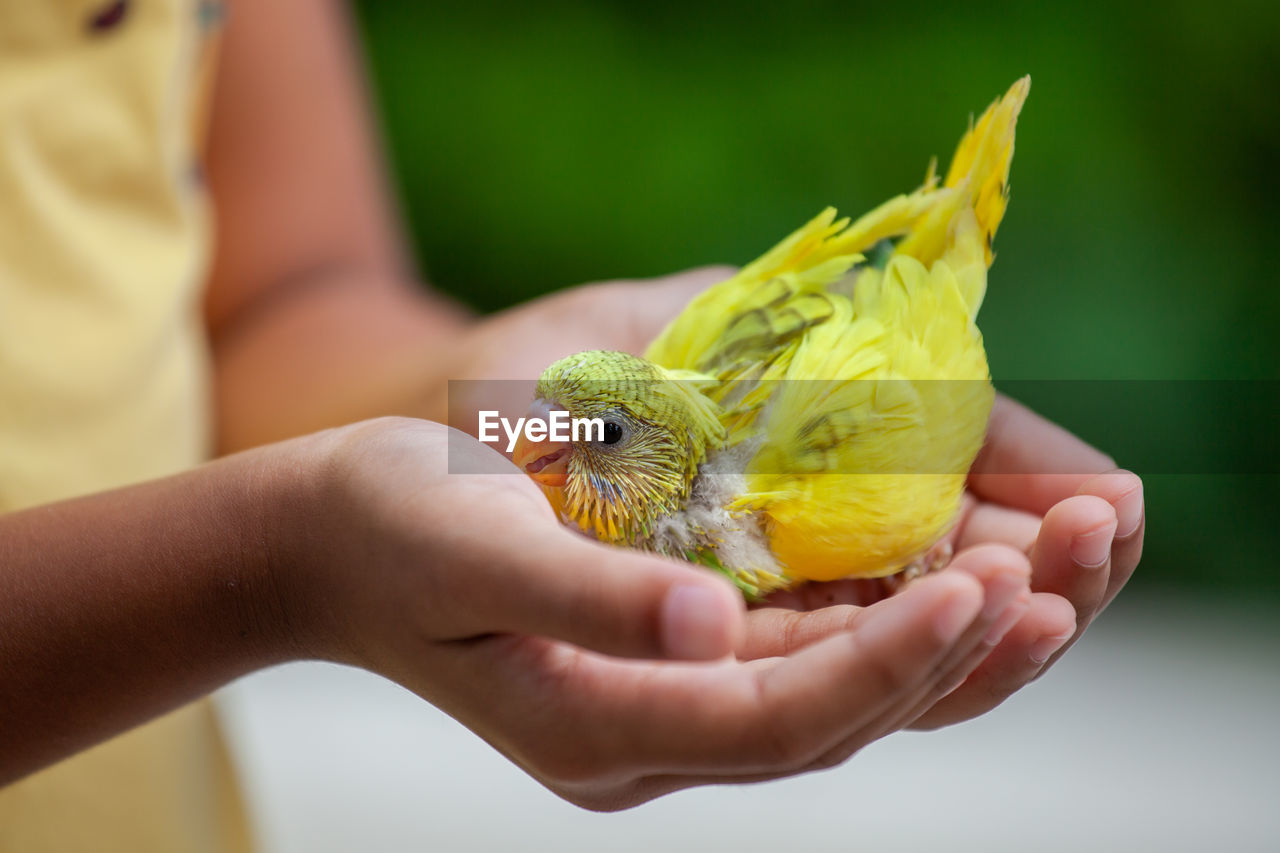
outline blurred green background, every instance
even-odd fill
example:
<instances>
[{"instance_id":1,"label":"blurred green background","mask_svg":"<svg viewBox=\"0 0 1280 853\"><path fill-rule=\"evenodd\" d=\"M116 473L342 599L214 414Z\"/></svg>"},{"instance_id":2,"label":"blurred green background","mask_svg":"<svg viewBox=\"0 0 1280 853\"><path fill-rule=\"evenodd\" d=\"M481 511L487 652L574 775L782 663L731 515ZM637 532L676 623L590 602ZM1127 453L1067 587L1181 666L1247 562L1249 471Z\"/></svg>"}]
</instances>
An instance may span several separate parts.
<instances>
[{"instance_id":1,"label":"blurred green background","mask_svg":"<svg viewBox=\"0 0 1280 853\"><path fill-rule=\"evenodd\" d=\"M355 3L392 166L421 265L436 286L483 310L495 310L576 282L657 275L700 264L748 261L829 203L853 215L918 184L931 155L945 164L967 121L1024 72L1033 75L1032 93L1019 125L1010 210L996 242L998 256L981 320L995 380L1223 380L1158 385L1159 406L1088 405L1080 383L1014 383L1023 398L1145 475L1149 510L1146 555L1134 587L1280 599L1276 552L1280 286L1273 239L1280 227L1280 3L1131 3L983 5L792 2L786 4L593 2L418 4L366 1Z\"/></svg>"}]
</instances>

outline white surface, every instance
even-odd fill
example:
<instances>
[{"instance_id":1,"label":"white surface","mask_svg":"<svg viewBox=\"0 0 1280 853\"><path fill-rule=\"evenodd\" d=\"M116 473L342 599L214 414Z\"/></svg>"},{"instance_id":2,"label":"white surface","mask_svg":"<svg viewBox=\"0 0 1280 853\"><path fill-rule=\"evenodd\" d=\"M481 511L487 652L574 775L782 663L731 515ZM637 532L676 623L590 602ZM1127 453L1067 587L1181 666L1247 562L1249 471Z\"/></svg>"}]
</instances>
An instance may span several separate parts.
<instances>
[{"instance_id":1,"label":"white surface","mask_svg":"<svg viewBox=\"0 0 1280 853\"><path fill-rule=\"evenodd\" d=\"M255 675L225 689L220 698L265 853L326 853L334 851L731 850L1010 851L1280 851L1280 613L1167 601L1113 607L1051 675L979 720L939 732L898 734L871 746L838 770L752 787L724 787L682 792L621 814L601 815L580 810L554 797L456 722L400 688L367 673L323 664L290 665Z\"/></svg>"}]
</instances>

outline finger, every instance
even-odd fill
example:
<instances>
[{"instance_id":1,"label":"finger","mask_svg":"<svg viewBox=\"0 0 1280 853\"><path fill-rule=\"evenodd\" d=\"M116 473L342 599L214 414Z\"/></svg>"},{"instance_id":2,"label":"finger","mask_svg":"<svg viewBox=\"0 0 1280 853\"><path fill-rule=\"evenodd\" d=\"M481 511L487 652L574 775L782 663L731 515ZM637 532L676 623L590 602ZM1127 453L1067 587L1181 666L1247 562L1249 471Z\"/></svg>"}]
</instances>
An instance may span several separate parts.
<instances>
[{"instance_id":1,"label":"finger","mask_svg":"<svg viewBox=\"0 0 1280 853\"><path fill-rule=\"evenodd\" d=\"M1115 468L1114 462L1107 456L1062 428L1003 395L998 395L988 428L986 444L973 465L968 483L974 493L984 500L1042 515L1053 505L1074 494L1081 484L1095 474Z\"/></svg>"},{"instance_id":2,"label":"finger","mask_svg":"<svg viewBox=\"0 0 1280 853\"><path fill-rule=\"evenodd\" d=\"M737 784L761 781L835 766L869 743L898 728L950 691L984 658L1027 605L1030 568L1025 555L1000 546L987 546L959 554L946 572L907 586L899 595L876 607L844 611L856 637L875 616L884 614L889 606L933 579L962 575L973 577L983 585L983 607L953 643L949 645L928 675L909 688L897 692L872 718L855 725L846 725L843 736L800 764L747 773L685 776L666 774L645 779L638 785L639 797L649 799L680 788L709 784ZM793 614L791 625L819 624L816 614Z\"/></svg>"},{"instance_id":3,"label":"finger","mask_svg":"<svg viewBox=\"0 0 1280 853\"><path fill-rule=\"evenodd\" d=\"M1018 622L1030 608L1032 593L1024 588L1003 611L994 624L988 623L983 635L969 640L962 654L958 654L943 667L943 674L918 695L914 702L877 722L858 738L851 740L821 760L821 766L835 766L845 761L864 746L901 729L912 727L918 719L964 684L977 668L986 662L1008 630Z\"/></svg>"},{"instance_id":4,"label":"finger","mask_svg":"<svg viewBox=\"0 0 1280 853\"><path fill-rule=\"evenodd\" d=\"M874 702L864 702L859 721L851 722L846 711L841 735L814 751L813 744L804 745L804 739L783 749L783 761L780 766L763 772L700 777L695 781L669 776L649 781L649 785L661 785L668 790L691 784L731 783L736 784L777 778L834 766L883 734L882 720L901 715L903 707L919 702L919 698L949 670L956 657L967 657L969 649L991 625L991 619L983 614L1009 593L1016 594L1019 583L1024 591L1029 572L1022 557L1021 564L1008 571L992 565L993 571L978 570L973 575L986 575L990 583L983 593L995 593L996 599L984 599L984 604L966 625L956 635L954 625L945 632L956 638L942 650L941 660L934 660L932 668L908 680L890 679L900 684L900 689L883 691ZM856 626L846 637L867 637L875 620L884 618L891 605L933 581L926 579L911 585L896 597L878 607L857 611L851 620ZM775 677L785 670L781 666L770 674L763 674L763 678ZM873 703L882 709L868 717L867 711ZM822 726L812 726L813 733L820 733ZM938 574L934 579L946 577Z\"/></svg>"},{"instance_id":5,"label":"finger","mask_svg":"<svg viewBox=\"0 0 1280 853\"><path fill-rule=\"evenodd\" d=\"M1080 486L1076 494L1100 497L1112 505L1118 521L1111 551L1111 569L1106 590L1098 611L1104 609L1131 577L1141 557L1145 522L1144 492L1141 479L1130 471L1117 470L1093 477Z\"/></svg>"},{"instance_id":6,"label":"finger","mask_svg":"<svg viewBox=\"0 0 1280 853\"><path fill-rule=\"evenodd\" d=\"M1090 599L1077 607L1077 624L1072 636L1052 650L1052 655L1036 674L1046 671L1075 643L1101 611L1107 606L1132 575L1141 556L1145 524L1142 483L1137 476L1128 471L1118 470L1091 478L1080 487L1078 500L1085 496L1098 497L1110 503L1116 518L1115 532L1109 549L1105 588L1099 593L1090 589ZM1047 638L1043 643L1052 642Z\"/></svg>"},{"instance_id":7,"label":"finger","mask_svg":"<svg viewBox=\"0 0 1280 853\"><path fill-rule=\"evenodd\" d=\"M702 784L756 774L772 777L796 772L827 744L846 736L928 677L955 639L969 627L983 604L981 586L963 572L944 572L912 585L900 595L877 605L856 631L833 636L764 671L729 661L707 664L641 662L601 656L537 638L500 636L451 647L437 664L457 691L434 700L548 785L593 808L617 808L636 801L635 781L644 777L681 777L666 785Z\"/></svg>"},{"instance_id":8,"label":"finger","mask_svg":"<svg viewBox=\"0 0 1280 853\"><path fill-rule=\"evenodd\" d=\"M785 657L836 634L855 629L863 609L849 605L835 605L811 611L798 611L782 607L759 608L748 612L746 639L738 654L739 659L751 661L766 658Z\"/></svg>"},{"instance_id":9,"label":"finger","mask_svg":"<svg viewBox=\"0 0 1280 853\"><path fill-rule=\"evenodd\" d=\"M1044 667L1047 659L1073 635L1075 630L1075 611L1063 597L1048 593L1033 593L1024 615L958 688L925 710L909 727L916 729L934 729L974 718L993 709L1032 680Z\"/></svg>"},{"instance_id":10,"label":"finger","mask_svg":"<svg viewBox=\"0 0 1280 853\"><path fill-rule=\"evenodd\" d=\"M1117 523L1114 509L1102 498L1086 495L1068 498L1051 508L1045 517L1032 552L1033 589L1059 594L1071 602L1078 615L1092 614L1104 595L1107 587L1111 547Z\"/></svg>"},{"instance_id":11,"label":"finger","mask_svg":"<svg viewBox=\"0 0 1280 853\"><path fill-rule=\"evenodd\" d=\"M767 669L740 667L721 680L691 678L687 666L654 667L640 690L621 691L616 680L608 696L596 695L589 701L596 719L606 719L633 763L644 766L648 774L664 773L737 775L759 773L785 775L802 767L831 745L861 727L928 678L952 644L970 626L982 607L982 589L972 578L958 572L938 574L869 609L854 631L835 635L802 650Z\"/></svg>"},{"instance_id":12,"label":"finger","mask_svg":"<svg viewBox=\"0 0 1280 853\"><path fill-rule=\"evenodd\" d=\"M459 634L465 637L479 633L506 632L554 638L605 654L631 657L700 660L724 657L740 644L745 629L742 597L726 579L707 570L630 550L605 546L545 524L530 527L523 535L509 528L505 537L469 543L468 558L468 570L447 573L454 586L446 592L454 602ZM523 545L515 550L507 543L519 540Z\"/></svg>"},{"instance_id":13,"label":"finger","mask_svg":"<svg viewBox=\"0 0 1280 853\"><path fill-rule=\"evenodd\" d=\"M932 678L926 680L913 695L882 713L876 721L851 735L816 760L809 769L832 767L842 763L864 746L906 726L963 683L1020 620L1029 607L1031 596L1028 586L1031 570L1025 554L1003 546L985 545L959 553L948 567L947 572L965 572L983 584L984 604L978 617L950 649Z\"/></svg>"},{"instance_id":14,"label":"finger","mask_svg":"<svg viewBox=\"0 0 1280 853\"><path fill-rule=\"evenodd\" d=\"M806 582L792 589L780 590L770 594L761 602L763 606L803 611L814 610L840 604L862 606L873 603L884 596L878 579L864 579L847 579L825 582Z\"/></svg>"},{"instance_id":15,"label":"finger","mask_svg":"<svg viewBox=\"0 0 1280 853\"><path fill-rule=\"evenodd\" d=\"M955 548L962 549L985 543L1001 543L1029 555L1039 533L1042 517L1025 511L1006 507L991 503L975 503L962 519L957 531Z\"/></svg>"},{"instance_id":16,"label":"finger","mask_svg":"<svg viewBox=\"0 0 1280 853\"><path fill-rule=\"evenodd\" d=\"M752 607L748 612L746 642L738 651L739 660L757 660L770 657L784 657L837 633L854 629L864 608L886 596L878 579L847 579L833 582L808 582L794 589L772 593L760 606Z\"/></svg>"},{"instance_id":17,"label":"finger","mask_svg":"<svg viewBox=\"0 0 1280 853\"><path fill-rule=\"evenodd\" d=\"M1104 610L1111 602L1132 576L1138 565L1142 556L1145 533L1146 519L1144 515L1135 531L1128 537L1117 537L1113 543L1112 556L1112 564L1108 587L1098 612Z\"/></svg>"},{"instance_id":18,"label":"finger","mask_svg":"<svg viewBox=\"0 0 1280 853\"><path fill-rule=\"evenodd\" d=\"M794 772L808 768L836 745L855 738L880 716L915 696L922 686L934 680L961 640L971 635L984 621L985 588L965 571L948 571L917 581L892 598L861 611L854 631L837 635L801 651L773 669L758 674L762 701L771 720L773 771ZM841 673L835 690L823 673Z\"/></svg>"},{"instance_id":19,"label":"finger","mask_svg":"<svg viewBox=\"0 0 1280 853\"><path fill-rule=\"evenodd\" d=\"M1112 543L1117 522L1115 512L1110 504L1096 496L1084 495L1069 498L1054 506L1046 515L1032 553L1033 581L1032 586L1035 591L1053 593L1066 599L1074 609L1076 626L1073 636L1059 648L1058 655L1078 638L1093 618L1105 595L1109 582Z\"/></svg>"},{"instance_id":20,"label":"finger","mask_svg":"<svg viewBox=\"0 0 1280 853\"><path fill-rule=\"evenodd\" d=\"M843 604L822 607L809 612L795 612L788 607L793 601L787 597L785 606L759 608L748 613L746 643L739 651L739 658L745 660L788 655L839 632L855 629L865 608ZM1026 586L1031 569L1025 555L1034 541L1034 533L1030 541L1018 550L1024 553L1012 554L1002 547L982 547L970 548L954 557L949 567L972 574L984 583L987 606L1000 607L1013 595L1008 588L1016 590ZM815 586L836 588L840 582ZM983 543L990 546L990 539L983 539ZM1005 571L1009 577L996 576ZM1037 530L1040 519L1034 519Z\"/></svg>"}]
</instances>

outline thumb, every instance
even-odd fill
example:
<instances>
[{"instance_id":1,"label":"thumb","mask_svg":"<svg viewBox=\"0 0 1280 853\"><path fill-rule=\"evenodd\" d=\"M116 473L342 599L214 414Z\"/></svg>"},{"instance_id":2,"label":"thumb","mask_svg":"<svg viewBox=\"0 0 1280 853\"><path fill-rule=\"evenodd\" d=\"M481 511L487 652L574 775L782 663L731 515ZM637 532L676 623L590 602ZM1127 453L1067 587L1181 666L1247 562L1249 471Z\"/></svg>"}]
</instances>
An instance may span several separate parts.
<instances>
[{"instance_id":1,"label":"thumb","mask_svg":"<svg viewBox=\"0 0 1280 853\"><path fill-rule=\"evenodd\" d=\"M643 553L590 541L559 529L552 535L544 534L513 553L508 549L503 562L488 561L472 589L484 599L479 605L490 630L539 635L561 640L598 652L625 657L700 660L716 659L732 653L745 635L745 607L740 593L725 579L708 570Z\"/></svg>"}]
</instances>

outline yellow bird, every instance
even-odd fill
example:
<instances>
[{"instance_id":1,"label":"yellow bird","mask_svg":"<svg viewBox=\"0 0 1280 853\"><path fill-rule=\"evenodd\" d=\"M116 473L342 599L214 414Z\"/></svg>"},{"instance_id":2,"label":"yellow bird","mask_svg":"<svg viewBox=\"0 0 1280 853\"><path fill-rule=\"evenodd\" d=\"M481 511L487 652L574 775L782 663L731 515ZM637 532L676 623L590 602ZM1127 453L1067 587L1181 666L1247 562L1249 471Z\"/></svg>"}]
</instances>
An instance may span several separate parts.
<instances>
[{"instance_id":1,"label":"yellow bird","mask_svg":"<svg viewBox=\"0 0 1280 853\"><path fill-rule=\"evenodd\" d=\"M680 557L723 571L753 597L807 580L886 576L907 569L927 569L926 556L955 523L968 470L982 445L994 395L976 317L984 296L993 238L1006 209L1016 121L1031 84L1024 76L965 132L940 186L932 162L920 189L890 200L851 223L829 208L737 274L701 294L651 343L643 358L606 351L579 353L550 365L539 380L531 415L549 420L561 413L595 427L565 441L520 439L514 460L540 485L563 520L600 539Z\"/></svg>"}]
</instances>

